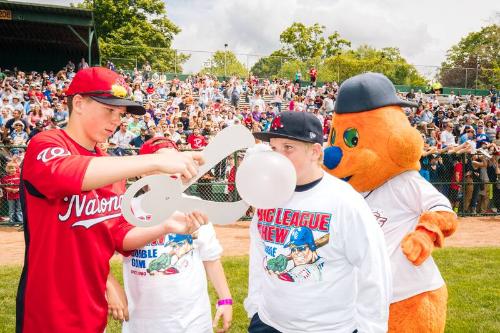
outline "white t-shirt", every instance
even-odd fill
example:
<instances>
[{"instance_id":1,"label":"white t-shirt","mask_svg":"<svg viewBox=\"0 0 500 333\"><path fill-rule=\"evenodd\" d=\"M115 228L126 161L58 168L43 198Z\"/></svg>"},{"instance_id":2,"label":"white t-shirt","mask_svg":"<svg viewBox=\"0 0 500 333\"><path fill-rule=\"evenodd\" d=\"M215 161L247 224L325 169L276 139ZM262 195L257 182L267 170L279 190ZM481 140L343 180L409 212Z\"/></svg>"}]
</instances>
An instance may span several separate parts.
<instances>
[{"instance_id":1,"label":"white t-shirt","mask_svg":"<svg viewBox=\"0 0 500 333\"><path fill-rule=\"evenodd\" d=\"M123 132L120 130L114 134L110 140L110 142L115 143L118 147L126 149L125 148L130 148L130 141L135 137L133 133L129 132L130 131Z\"/></svg>"},{"instance_id":2,"label":"white t-shirt","mask_svg":"<svg viewBox=\"0 0 500 333\"><path fill-rule=\"evenodd\" d=\"M133 97L134 101L139 102L137 103L142 103L144 99L144 95L141 90L135 90L133 93Z\"/></svg>"},{"instance_id":3,"label":"white t-shirt","mask_svg":"<svg viewBox=\"0 0 500 333\"><path fill-rule=\"evenodd\" d=\"M455 138L453 134L446 130L445 129L442 133L441 131L441 136L440 136L442 144L446 145L447 146L453 146L455 143Z\"/></svg>"},{"instance_id":4,"label":"white t-shirt","mask_svg":"<svg viewBox=\"0 0 500 333\"><path fill-rule=\"evenodd\" d=\"M261 112L265 111L265 104L264 100L260 97L258 98L256 98L250 101L252 111L254 107L256 104L259 108L260 113Z\"/></svg>"},{"instance_id":5,"label":"white t-shirt","mask_svg":"<svg viewBox=\"0 0 500 333\"><path fill-rule=\"evenodd\" d=\"M387 332L387 327L391 282L390 266L382 233L363 198L348 184L326 173L320 182L306 191L296 192L284 206L276 209L258 210L252 221L250 229L250 245L249 290L244 306L250 318L257 312L263 322L284 333L323 332L351 332L357 329L361 332Z\"/></svg>"},{"instance_id":6,"label":"white t-shirt","mask_svg":"<svg viewBox=\"0 0 500 333\"><path fill-rule=\"evenodd\" d=\"M391 262L393 279L393 295L391 303L397 302L427 291L436 290L445 284L434 261L431 256L419 266L413 265L402 252L401 241L407 234L415 230L420 215L425 211L453 211L447 198L440 193L432 184L427 181L416 171L407 171L391 179L375 190L363 193L365 199L379 223L384 234Z\"/></svg>"},{"instance_id":7,"label":"white t-shirt","mask_svg":"<svg viewBox=\"0 0 500 333\"><path fill-rule=\"evenodd\" d=\"M334 103L332 99L328 97L324 99L324 103L326 111L328 112L332 112L334 109Z\"/></svg>"},{"instance_id":8,"label":"white t-shirt","mask_svg":"<svg viewBox=\"0 0 500 333\"><path fill-rule=\"evenodd\" d=\"M191 236L170 234L134 252L130 257L124 258L123 267L124 287L127 295L130 317L129 321L123 323L122 332L134 332L141 333L145 332L172 333L212 333L211 305L208 294L206 276L203 261L212 261L220 258L222 249L217 239L212 224L207 224L199 229L198 236L195 240ZM132 208L137 218L147 218L147 214L140 208L141 196L132 201Z\"/></svg>"}]
</instances>

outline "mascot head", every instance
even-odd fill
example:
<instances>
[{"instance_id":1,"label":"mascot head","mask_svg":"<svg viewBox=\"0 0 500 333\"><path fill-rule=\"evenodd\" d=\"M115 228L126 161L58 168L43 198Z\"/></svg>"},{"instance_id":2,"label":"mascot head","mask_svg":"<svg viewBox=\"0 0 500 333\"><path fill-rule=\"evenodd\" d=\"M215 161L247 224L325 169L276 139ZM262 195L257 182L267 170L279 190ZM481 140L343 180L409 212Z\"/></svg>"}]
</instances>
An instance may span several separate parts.
<instances>
[{"instance_id":1,"label":"mascot head","mask_svg":"<svg viewBox=\"0 0 500 333\"><path fill-rule=\"evenodd\" d=\"M378 73L365 73L353 77L345 81L340 87L335 107L328 143L324 156L324 169L331 174L347 181L359 192L369 191L378 187L391 178L407 170L420 170L419 160L421 156L423 147L423 140L418 131L411 126L404 112L401 107L416 107L417 104L402 100L398 97L391 81L383 75Z\"/></svg>"}]
</instances>

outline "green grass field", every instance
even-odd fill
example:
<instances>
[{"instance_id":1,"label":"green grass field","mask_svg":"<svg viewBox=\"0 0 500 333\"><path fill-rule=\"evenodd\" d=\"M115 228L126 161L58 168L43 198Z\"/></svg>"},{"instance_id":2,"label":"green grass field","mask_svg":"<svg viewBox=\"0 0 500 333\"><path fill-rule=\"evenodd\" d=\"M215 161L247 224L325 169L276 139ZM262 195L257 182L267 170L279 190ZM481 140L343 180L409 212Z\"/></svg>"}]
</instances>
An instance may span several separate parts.
<instances>
[{"instance_id":1,"label":"green grass field","mask_svg":"<svg viewBox=\"0 0 500 333\"><path fill-rule=\"evenodd\" d=\"M434 256L448 285L449 293L447 332L500 332L500 248L476 248L474 249L447 249L436 251ZM242 305L246 293L248 272L247 265L248 261L247 257L229 257L222 259L235 302L232 332L246 332L248 321ZM2 266L0 270L0 332L13 332L15 319L15 297L19 275L21 270L21 266ZM107 333L120 332L120 325L112 321L108 326ZM121 268L120 264L113 264L112 269L116 277L121 276ZM210 293L213 300L214 294L211 288Z\"/></svg>"}]
</instances>

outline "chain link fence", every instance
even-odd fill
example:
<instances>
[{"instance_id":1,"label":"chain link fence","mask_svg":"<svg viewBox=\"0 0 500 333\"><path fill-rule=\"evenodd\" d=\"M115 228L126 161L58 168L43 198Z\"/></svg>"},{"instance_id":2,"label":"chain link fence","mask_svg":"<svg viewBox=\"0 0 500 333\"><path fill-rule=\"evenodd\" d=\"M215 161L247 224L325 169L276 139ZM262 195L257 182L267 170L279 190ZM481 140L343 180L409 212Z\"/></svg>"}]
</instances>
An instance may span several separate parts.
<instances>
[{"instance_id":1,"label":"chain link fence","mask_svg":"<svg viewBox=\"0 0 500 333\"><path fill-rule=\"evenodd\" d=\"M423 177L429 181L444 195L449 199L456 213L460 216L478 216L497 215L500 210L500 182L496 172L497 168L496 157L482 154L443 154L439 155L435 154L422 157L421 162L422 167L420 172ZM186 190L185 194L199 197L204 200L223 202L241 200L235 188L234 178L237 168L242 156L240 152L236 152L222 161L204 175L195 183ZM22 153L26 146L0 146L0 162L1 168L0 175L2 179L0 186L1 197L0 202L0 223L6 224L10 223L14 213L13 207L9 207L9 202L6 196L7 188L16 188L15 184L4 182L4 177L6 173L6 165L12 158L8 155L13 151ZM138 149L108 149L108 155L137 155ZM243 221L251 219L253 212L250 208L242 218ZM129 179L128 184L132 183L135 179Z\"/></svg>"},{"instance_id":2,"label":"chain link fence","mask_svg":"<svg viewBox=\"0 0 500 333\"><path fill-rule=\"evenodd\" d=\"M500 208L500 184L497 173L498 165L496 155L477 153L475 154L435 154L424 157L421 160L422 167L420 172L422 176L432 183L440 192L448 198L456 213L461 216L494 215L498 215Z\"/></svg>"}]
</instances>

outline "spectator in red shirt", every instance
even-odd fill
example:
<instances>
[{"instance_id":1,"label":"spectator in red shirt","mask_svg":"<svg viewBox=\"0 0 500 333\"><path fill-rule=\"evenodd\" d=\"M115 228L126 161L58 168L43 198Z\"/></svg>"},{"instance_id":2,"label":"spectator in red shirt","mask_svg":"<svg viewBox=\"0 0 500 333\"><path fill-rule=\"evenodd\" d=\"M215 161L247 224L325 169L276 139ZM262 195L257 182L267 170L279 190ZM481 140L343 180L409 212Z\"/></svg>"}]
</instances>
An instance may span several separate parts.
<instances>
[{"instance_id":1,"label":"spectator in red shirt","mask_svg":"<svg viewBox=\"0 0 500 333\"><path fill-rule=\"evenodd\" d=\"M242 163L243 157L241 154L237 154L237 164L235 164L234 155L229 156L229 171L227 172L228 190L228 201L230 202L234 202L240 200L235 185L235 179L237 167L238 166Z\"/></svg>"},{"instance_id":2,"label":"spectator in red shirt","mask_svg":"<svg viewBox=\"0 0 500 333\"><path fill-rule=\"evenodd\" d=\"M310 80L312 85L315 86L316 86L317 72L317 70L313 67L311 67L309 71Z\"/></svg>"},{"instance_id":3,"label":"spectator in red shirt","mask_svg":"<svg viewBox=\"0 0 500 333\"><path fill-rule=\"evenodd\" d=\"M453 172L451 180L450 189L450 193L449 198L451 203L454 210L457 211L460 203L460 196L459 194L463 195L462 189L463 171L463 165L461 161L459 155L453 155L454 161L453 168Z\"/></svg>"},{"instance_id":4,"label":"spectator in red shirt","mask_svg":"<svg viewBox=\"0 0 500 333\"><path fill-rule=\"evenodd\" d=\"M9 224L14 225L21 225L23 221L22 209L21 208L19 192L20 176L19 170L17 164L11 161L12 162L8 162L5 169L7 174L1 179L1 184L6 185L10 185L4 187L6 198L8 202L9 212Z\"/></svg>"},{"instance_id":5,"label":"spectator in red shirt","mask_svg":"<svg viewBox=\"0 0 500 333\"><path fill-rule=\"evenodd\" d=\"M147 89L146 87L146 92L148 95L152 95L155 91L155 89L153 83L150 82L148 85Z\"/></svg>"},{"instance_id":6,"label":"spectator in red shirt","mask_svg":"<svg viewBox=\"0 0 500 333\"><path fill-rule=\"evenodd\" d=\"M187 141L187 142L190 146L191 149L200 149L208 145L208 143L203 135L200 134L200 132L199 128L195 128L194 130L193 128L193 134L189 135Z\"/></svg>"}]
</instances>

